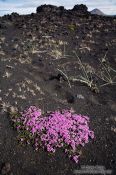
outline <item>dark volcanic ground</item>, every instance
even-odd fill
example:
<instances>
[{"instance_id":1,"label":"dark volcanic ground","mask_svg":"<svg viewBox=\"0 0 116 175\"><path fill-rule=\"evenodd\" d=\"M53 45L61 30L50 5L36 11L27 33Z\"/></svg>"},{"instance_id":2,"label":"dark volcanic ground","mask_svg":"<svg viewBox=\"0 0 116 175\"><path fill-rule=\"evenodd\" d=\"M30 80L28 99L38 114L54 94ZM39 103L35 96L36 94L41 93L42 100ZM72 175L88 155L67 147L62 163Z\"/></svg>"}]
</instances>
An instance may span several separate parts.
<instances>
[{"instance_id":1,"label":"dark volcanic ground","mask_svg":"<svg viewBox=\"0 0 116 175\"><path fill-rule=\"evenodd\" d=\"M110 17L103 17L89 14L84 7L78 10L77 5L73 10L68 10L51 6L44 6L38 9L38 13L29 15L20 16L17 14L8 15L0 18L0 100L1 108L0 117L0 166L5 162L10 162L12 171L14 175L72 175L74 170L76 170L82 165L98 165L105 166L106 169L111 169L113 175L116 175L116 86L114 85L102 86L105 82L97 78L101 70L102 71L99 59L111 66L113 70L111 76L116 82L116 18ZM40 149L39 152L35 152L31 146L21 146L17 141L17 132L12 128L9 117L7 114L7 108L12 105L16 106L21 110L30 105L35 105L40 107L44 112L59 109L67 109L73 108L77 113L89 115L91 119L90 124L95 133L95 140L86 145L81 151L81 157L78 165L68 159L60 149L53 155L49 155ZM88 73L93 72L92 77L99 90L99 93L95 93L93 88L90 88L85 84L78 82L73 82L70 77L76 77L83 74L79 62L76 55L78 55L86 69ZM66 76L68 76L70 82L68 82Z\"/></svg>"}]
</instances>

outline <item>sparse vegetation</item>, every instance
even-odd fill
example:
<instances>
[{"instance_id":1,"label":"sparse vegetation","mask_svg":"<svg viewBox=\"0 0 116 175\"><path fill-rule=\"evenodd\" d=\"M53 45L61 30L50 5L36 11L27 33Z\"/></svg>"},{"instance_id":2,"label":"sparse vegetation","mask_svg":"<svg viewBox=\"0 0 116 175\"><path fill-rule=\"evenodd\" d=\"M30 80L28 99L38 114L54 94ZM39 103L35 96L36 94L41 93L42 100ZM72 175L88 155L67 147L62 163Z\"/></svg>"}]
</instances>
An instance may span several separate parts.
<instances>
[{"instance_id":1,"label":"sparse vegetation","mask_svg":"<svg viewBox=\"0 0 116 175\"><path fill-rule=\"evenodd\" d=\"M97 73L97 75L103 82L103 84L99 86L101 86L101 87L109 85L116 85L116 70L111 67L107 62L106 60L105 62L105 58L102 60L100 60L101 67L101 71L100 69L99 73Z\"/></svg>"},{"instance_id":2,"label":"sparse vegetation","mask_svg":"<svg viewBox=\"0 0 116 175\"><path fill-rule=\"evenodd\" d=\"M67 42L66 42L59 40L57 41L50 39L48 42L49 49L48 54L54 58L54 59L58 59L65 58L68 56L70 56L66 54L66 48Z\"/></svg>"},{"instance_id":3,"label":"sparse vegetation","mask_svg":"<svg viewBox=\"0 0 116 175\"><path fill-rule=\"evenodd\" d=\"M109 85L115 85L116 83L116 70L111 67L106 61L105 57L106 57L106 53L105 56L101 61L99 58L99 60L101 65L100 66L99 70L97 70L97 72L89 65L86 64L82 62L78 55L77 55L75 51L74 52L76 56L77 60L77 61L79 65L80 71L81 69L80 75L74 76L68 76L63 70L59 69L58 69L66 79L68 83L70 88L71 88L71 82L80 82L86 85L93 91L97 93L99 93L100 87L106 86ZM96 83L93 77L99 78L98 81L99 82L99 80L101 80L106 83L101 84L99 83Z\"/></svg>"},{"instance_id":4,"label":"sparse vegetation","mask_svg":"<svg viewBox=\"0 0 116 175\"><path fill-rule=\"evenodd\" d=\"M110 120L115 118L116 106L116 85L116 57L116 39L115 35L116 31L116 17L98 16L90 14L85 6L75 6L73 9L67 10L61 7L57 7L44 5L35 13L24 15L6 15L0 18L0 131L0 175L2 162L7 161L11 162L11 169L13 172L7 172L6 174L24 175L31 174L48 174L52 175L56 174L60 175L68 174L72 175L76 165L72 163L63 155L62 148L65 151L65 143L61 139L58 143L64 144L64 146L57 150L53 157L51 152L46 153L41 148L38 153L32 149L31 145L34 145L36 149L43 147L54 152L56 144L50 146L47 144L54 140L54 132L48 134L48 130L54 127L56 136L57 134L56 130L63 134L69 131L66 137L59 137L66 139L71 133L71 141L77 138L75 134L81 133L79 137L85 139L82 142L88 141L88 124L84 130L85 132L80 133L82 130L78 128L83 119L83 115L75 124L74 116L79 119L78 113L85 114L88 116L92 116L90 125L96 136L95 141L90 143L85 147L82 145L77 145L77 154L73 155L74 162L78 162L78 150L82 158L82 163L86 165L87 161L91 165L104 163L102 164L113 169L115 160L115 144L113 144L115 139L115 131L114 120ZM23 109L30 105L39 106L43 111L40 117L36 110L32 112L27 108L25 115ZM50 126L46 126L42 132L37 130L40 118L41 118ZM38 133L48 137L46 141L44 139L41 145L36 142L34 138L38 138ZM11 126L10 116L17 130L17 133ZM71 112L67 114L62 111L62 109L67 109L67 111L75 111L75 113ZM72 122L73 128L68 126L67 115L70 119L68 123ZM8 114L10 106L17 106L11 109L9 118ZM15 140L18 132L18 138L20 143ZM62 128L58 125L61 121ZM19 111L23 111L24 117ZM30 143L30 146L22 143ZM32 114L27 115L28 111ZM29 126L26 125L29 120ZM71 148L71 142L68 146ZM24 145L21 147L20 142ZM73 142L72 147L76 143ZM86 135L86 137L81 137Z\"/></svg>"},{"instance_id":5,"label":"sparse vegetation","mask_svg":"<svg viewBox=\"0 0 116 175\"><path fill-rule=\"evenodd\" d=\"M96 83L95 83L93 79L93 75L94 73L92 68L91 67L90 65L89 68L85 65L83 64L85 63L82 63L81 59L80 59L76 53L77 52L74 52L76 56L77 60L78 58L78 63L80 67L81 71L81 75L77 75L79 76L72 78L74 77L69 78L74 82L76 81L86 84L93 92L94 90L97 94L99 91L99 90Z\"/></svg>"}]
</instances>

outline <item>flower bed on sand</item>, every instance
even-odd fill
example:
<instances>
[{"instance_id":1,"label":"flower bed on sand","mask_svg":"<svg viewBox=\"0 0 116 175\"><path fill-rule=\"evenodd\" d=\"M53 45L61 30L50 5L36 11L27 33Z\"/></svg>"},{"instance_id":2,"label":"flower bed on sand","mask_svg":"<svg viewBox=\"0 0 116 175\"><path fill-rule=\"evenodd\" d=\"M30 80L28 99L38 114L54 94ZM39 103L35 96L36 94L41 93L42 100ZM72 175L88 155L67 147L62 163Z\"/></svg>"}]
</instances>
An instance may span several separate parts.
<instances>
[{"instance_id":1,"label":"flower bed on sand","mask_svg":"<svg viewBox=\"0 0 116 175\"><path fill-rule=\"evenodd\" d=\"M53 152L55 152L57 148L63 148L66 154L77 163L78 163L79 159L78 147L81 146L85 146L85 144L89 142L89 138L93 139L94 137L94 132L90 130L88 125L89 121L89 117L76 114L70 110L65 110L52 112L45 115L44 117L42 114L41 109L38 108L34 106L30 106L30 107L23 111L24 112L12 113L11 117L14 125L15 127L18 131L20 137L19 137L21 142L25 142L29 144L33 144L36 150L37 150L41 147L42 147L49 152L55 153Z\"/></svg>"}]
</instances>

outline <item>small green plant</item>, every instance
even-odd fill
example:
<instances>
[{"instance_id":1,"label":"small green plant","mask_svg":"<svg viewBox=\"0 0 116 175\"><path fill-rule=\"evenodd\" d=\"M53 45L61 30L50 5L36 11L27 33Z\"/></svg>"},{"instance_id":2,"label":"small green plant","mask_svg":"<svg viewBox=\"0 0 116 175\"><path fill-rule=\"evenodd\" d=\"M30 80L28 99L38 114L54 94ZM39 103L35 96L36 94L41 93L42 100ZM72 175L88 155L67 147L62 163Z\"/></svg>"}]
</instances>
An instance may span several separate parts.
<instances>
[{"instance_id":1,"label":"small green plant","mask_svg":"<svg viewBox=\"0 0 116 175\"><path fill-rule=\"evenodd\" d=\"M75 31L76 29L76 25L72 24L70 24L69 26L68 24L68 29L71 31Z\"/></svg>"}]
</instances>

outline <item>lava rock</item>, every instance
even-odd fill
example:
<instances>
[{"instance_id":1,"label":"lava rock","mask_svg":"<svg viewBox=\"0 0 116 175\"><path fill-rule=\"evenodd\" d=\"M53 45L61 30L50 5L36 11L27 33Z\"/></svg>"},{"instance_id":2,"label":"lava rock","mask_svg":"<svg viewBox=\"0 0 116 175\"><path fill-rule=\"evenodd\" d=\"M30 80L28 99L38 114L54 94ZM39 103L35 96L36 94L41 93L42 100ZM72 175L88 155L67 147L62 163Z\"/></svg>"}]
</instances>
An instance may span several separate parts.
<instances>
[{"instance_id":1,"label":"lava rock","mask_svg":"<svg viewBox=\"0 0 116 175\"><path fill-rule=\"evenodd\" d=\"M80 4L82 5L75 5L72 10L73 11L75 11L79 13L87 13L88 11L88 9L86 5Z\"/></svg>"},{"instance_id":2,"label":"lava rock","mask_svg":"<svg viewBox=\"0 0 116 175\"><path fill-rule=\"evenodd\" d=\"M74 103L75 102L75 98L70 92L66 92L66 98L68 103Z\"/></svg>"},{"instance_id":3,"label":"lava rock","mask_svg":"<svg viewBox=\"0 0 116 175\"><path fill-rule=\"evenodd\" d=\"M53 5L48 5L44 4L46 5L42 5L38 7L37 8L36 12L39 13L43 12L46 13L53 13L61 15L64 11L65 10L63 6L58 7Z\"/></svg>"}]
</instances>

